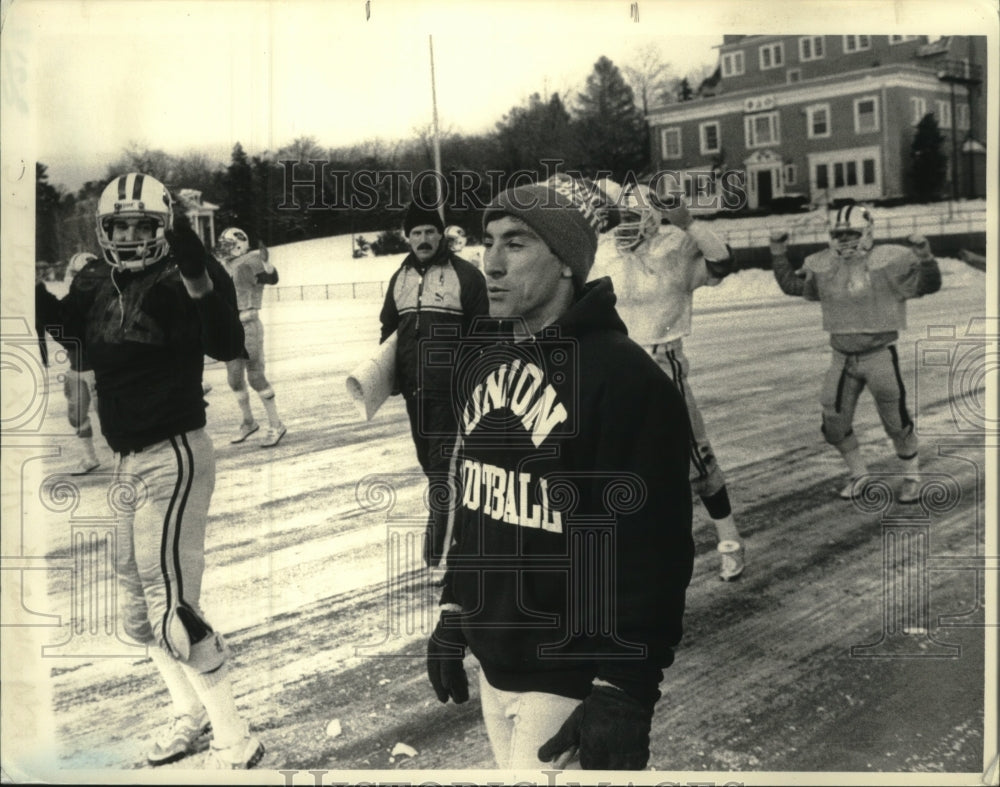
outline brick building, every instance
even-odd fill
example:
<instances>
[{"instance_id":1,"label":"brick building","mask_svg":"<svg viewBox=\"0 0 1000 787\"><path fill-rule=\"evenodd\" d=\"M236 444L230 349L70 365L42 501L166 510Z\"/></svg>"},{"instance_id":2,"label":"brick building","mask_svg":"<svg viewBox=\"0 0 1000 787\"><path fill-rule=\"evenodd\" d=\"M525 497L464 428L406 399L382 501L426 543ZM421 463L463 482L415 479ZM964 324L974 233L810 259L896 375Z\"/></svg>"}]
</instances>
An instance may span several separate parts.
<instances>
[{"instance_id":1,"label":"brick building","mask_svg":"<svg viewBox=\"0 0 1000 787\"><path fill-rule=\"evenodd\" d=\"M799 198L814 205L839 199L878 200L906 196L911 142L916 124L928 113L933 113L946 140L942 151L949 157L947 190L953 197L977 197L985 195L986 84L986 36L948 36L929 41L928 36L810 35L726 35L719 49L719 64L715 74L703 83L692 100L666 105L649 111L654 171L676 171L688 195L718 196L721 172L743 171L748 207L765 207L782 198ZM659 189L676 188L674 176L660 180Z\"/></svg>"}]
</instances>

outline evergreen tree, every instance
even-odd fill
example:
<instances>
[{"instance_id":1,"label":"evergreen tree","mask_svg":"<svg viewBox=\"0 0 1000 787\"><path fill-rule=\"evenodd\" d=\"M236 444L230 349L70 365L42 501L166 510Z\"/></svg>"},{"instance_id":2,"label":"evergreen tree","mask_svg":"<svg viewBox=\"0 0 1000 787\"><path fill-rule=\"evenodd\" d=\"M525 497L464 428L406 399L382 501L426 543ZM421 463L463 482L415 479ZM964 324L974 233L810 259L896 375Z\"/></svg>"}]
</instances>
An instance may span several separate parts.
<instances>
[{"instance_id":1,"label":"evergreen tree","mask_svg":"<svg viewBox=\"0 0 1000 787\"><path fill-rule=\"evenodd\" d=\"M648 167L649 153L646 145L647 125L642 113L636 106L632 89L627 85L618 68L606 57L602 56L595 64L593 72L587 79L585 90L578 95L575 122L582 150L585 174L611 171L613 177L620 182L625 179L627 173L638 174Z\"/></svg>"},{"instance_id":2,"label":"evergreen tree","mask_svg":"<svg viewBox=\"0 0 1000 787\"><path fill-rule=\"evenodd\" d=\"M918 124L911 144L909 180L913 196L920 201L930 201L939 197L946 180L947 166L947 157L943 151L944 137L941 133L937 122L933 113L927 113Z\"/></svg>"},{"instance_id":3,"label":"evergreen tree","mask_svg":"<svg viewBox=\"0 0 1000 787\"><path fill-rule=\"evenodd\" d=\"M35 251L36 261L42 261L52 264L57 263L61 256L59 209L62 196L59 190L48 181L47 165L36 161L35 214Z\"/></svg>"},{"instance_id":4,"label":"evergreen tree","mask_svg":"<svg viewBox=\"0 0 1000 787\"><path fill-rule=\"evenodd\" d=\"M579 153L571 118L558 94L554 93L547 102L537 93L530 95L527 106L513 107L497 125L496 136L499 158L500 169L510 174L519 170L532 172L541 178L552 174L555 165L545 165L543 161L558 161L564 164L576 164Z\"/></svg>"},{"instance_id":5,"label":"evergreen tree","mask_svg":"<svg viewBox=\"0 0 1000 787\"><path fill-rule=\"evenodd\" d=\"M261 229L258 225L258 214L257 207L258 197L254 184L253 171L246 153L238 141L233 148L230 162L223 177L224 194L220 207L219 220L227 226L238 226L256 239L261 238Z\"/></svg>"},{"instance_id":6,"label":"evergreen tree","mask_svg":"<svg viewBox=\"0 0 1000 787\"><path fill-rule=\"evenodd\" d=\"M683 102L691 100L693 97L693 92L690 86L690 82L686 76L681 81L678 87L678 101Z\"/></svg>"}]
</instances>

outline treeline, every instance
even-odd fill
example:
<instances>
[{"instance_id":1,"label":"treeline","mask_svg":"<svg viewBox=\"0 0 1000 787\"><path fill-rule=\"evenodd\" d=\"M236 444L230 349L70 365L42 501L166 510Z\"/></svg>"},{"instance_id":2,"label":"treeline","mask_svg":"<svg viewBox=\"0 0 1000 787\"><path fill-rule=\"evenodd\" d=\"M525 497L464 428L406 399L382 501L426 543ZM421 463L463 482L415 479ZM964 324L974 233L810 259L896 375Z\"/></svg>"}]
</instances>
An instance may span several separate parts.
<instances>
[{"instance_id":1,"label":"treeline","mask_svg":"<svg viewBox=\"0 0 1000 787\"><path fill-rule=\"evenodd\" d=\"M690 78L676 79L654 49L640 50L637 64L622 71L604 56L597 61L582 90L570 98L554 93L546 97L535 92L523 105L512 107L489 133L479 135L439 134L443 184L439 186L434 175L433 135L429 126L417 131L412 140L388 143L378 140L348 147L325 148L313 137L302 137L275 151L251 156L236 141L228 163L212 161L202 154L174 155L133 145L108 167L104 178L86 183L73 195L50 183L45 164L36 165L36 260L64 264L73 253L83 250L96 251L95 214L100 193L111 178L126 171L141 171L159 179L176 195L181 188L201 190L203 200L220 206L215 215L216 232L235 224L269 245L349 233L374 234L399 227L403 208L416 192L432 203L440 188L447 188L446 221L460 224L476 239L481 208L514 172L526 180L549 175L558 161L559 169L591 176L605 172L620 180L629 172L642 177L650 163L649 131L644 115L650 105L691 98Z\"/></svg>"}]
</instances>

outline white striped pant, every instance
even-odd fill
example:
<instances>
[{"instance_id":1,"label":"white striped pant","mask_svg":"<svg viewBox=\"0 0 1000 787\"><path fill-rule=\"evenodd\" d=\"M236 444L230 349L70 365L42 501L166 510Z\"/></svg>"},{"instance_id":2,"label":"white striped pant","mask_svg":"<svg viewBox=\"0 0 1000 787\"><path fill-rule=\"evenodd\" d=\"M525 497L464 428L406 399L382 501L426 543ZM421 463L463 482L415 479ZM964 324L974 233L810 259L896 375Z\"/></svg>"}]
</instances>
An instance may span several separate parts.
<instances>
[{"instance_id":1,"label":"white striped pant","mask_svg":"<svg viewBox=\"0 0 1000 787\"><path fill-rule=\"evenodd\" d=\"M702 416L694 396L687 383L689 363L683 351L682 340L678 339L671 342L651 346L651 353L653 357L674 383L682 394L686 404L691 426L690 471L690 479L693 493L702 498L710 497L723 488L726 482L724 474L717 461L708 437Z\"/></svg>"},{"instance_id":2,"label":"white striped pant","mask_svg":"<svg viewBox=\"0 0 1000 787\"><path fill-rule=\"evenodd\" d=\"M116 483L135 489L135 505L119 519L116 564L120 602L126 634L143 644L156 643L171 653L186 652L187 648L177 641L177 631L186 631L192 642L211 629L204 620L199 604L204 566L204 546L207 516L215 481L215 456L212 441L202 428L153 444L139 452L118 456Z\"/></svg>"}]
</instances>

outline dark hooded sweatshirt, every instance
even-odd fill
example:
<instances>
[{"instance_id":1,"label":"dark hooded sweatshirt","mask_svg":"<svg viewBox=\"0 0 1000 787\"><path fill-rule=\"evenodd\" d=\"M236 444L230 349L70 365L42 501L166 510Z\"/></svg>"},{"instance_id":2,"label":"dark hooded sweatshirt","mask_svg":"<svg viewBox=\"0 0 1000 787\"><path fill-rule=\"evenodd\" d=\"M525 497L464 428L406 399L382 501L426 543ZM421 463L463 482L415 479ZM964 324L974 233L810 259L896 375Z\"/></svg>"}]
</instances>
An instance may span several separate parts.
<instances>
[{"instance_id":1,"label":"dark hooded sweatshirt","mask_svg":"<svg viewBox=\"0 0 1000 787\"><path fill-rule=\"evenodd\" d=\"M442 601L462 606L462 631L491 685L501 690L546 692L577 698L588 696L594 676L631 688L642 698L653 692L681 637L685 595L693 569L692 502L689 481L689 422L682 396L650 356L629 338L617 311L610 278L589 283L568 312L527 342L472 336L458 365L466 403L461 416L455 468L459 486ZM503 323L492 327L503 334Z\"/></svg>"},{"instance_id":2,"label":"dark hooded sweatshirt","mask_svg":"<svg viewBox=\"0 0 1000 787\"><path fill-rule=\"evenodd\" d=\"M95 373L98 413L103 435L114 452L122 453L140 450L176 435L206 426L202 376L205 355L225 361L241 356L245 336L236 309L235 292L232 281L219 262L206 252L204 261L214 289L198 300L188 295L172 253L141 271L113 271L92 288L72 288L65 298L59 300L40 285L36 287L36 316L47 326L56 327L61 343L70 348L82 348Z\"/></svg>"}]
</instances>

